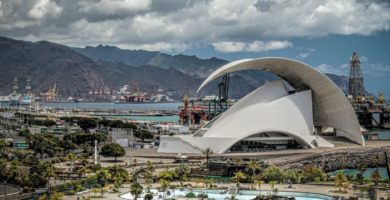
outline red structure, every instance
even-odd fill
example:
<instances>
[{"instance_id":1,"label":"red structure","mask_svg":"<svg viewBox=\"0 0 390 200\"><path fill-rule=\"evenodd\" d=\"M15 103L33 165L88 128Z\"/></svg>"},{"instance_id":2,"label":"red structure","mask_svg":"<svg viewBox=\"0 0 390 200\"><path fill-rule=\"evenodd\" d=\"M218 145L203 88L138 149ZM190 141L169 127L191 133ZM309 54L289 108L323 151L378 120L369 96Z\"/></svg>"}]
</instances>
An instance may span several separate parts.
<instances>
[{"instance_id":1,"label":"red structure","mask_svg":"<svg viewBox=\"0 0 390 200\"><path fill-rule=\"evenodd\" d=\"M137 91L138 93L138 83L133 83L132 86L132 92L136 93Z\"/></svg>"}]
</instances>

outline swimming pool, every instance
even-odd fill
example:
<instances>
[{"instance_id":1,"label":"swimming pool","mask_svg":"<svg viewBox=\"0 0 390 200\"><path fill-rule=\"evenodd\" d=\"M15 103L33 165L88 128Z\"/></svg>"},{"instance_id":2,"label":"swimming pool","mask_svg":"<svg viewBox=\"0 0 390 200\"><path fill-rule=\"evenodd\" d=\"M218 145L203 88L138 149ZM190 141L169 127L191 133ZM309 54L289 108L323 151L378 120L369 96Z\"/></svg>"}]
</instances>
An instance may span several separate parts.
<instances>
[{"instance_id":1,"label":"swimming pool","mask_svg":"<svg viewBox=\"0 0 390 200\"><path fill-rule=\"evenodd\" d=\"M325 195L312 193L296 192L291 192L281 191L276 194L279 196L295 197L296 200L331 200L332 197ZM219 190L214 190L198 189L194 189L192 192L196 194L203 193L208 193L208 198L212 198L218 200L225 200L226 197L231 197L231 194L219 194ZM236 196L238 200L249 200L253 199L260 194L260 191L242 191L242 195L238 195ZM185 197L185 195L190 191L187 189L182 190L184 191L180 191L180 189L176 189L175 192L171 190L171 195L166 195L165 193L165 198L181 197ZM151 189L150 192L153 193L155 200L162 199L163 194L156 189ZM129 193L124 193L126 194L120 195L121 198L128 199L132 199L135 197ZM266 195L272 193L271 191L262 191L261 194ZM144 199L145 191L138 199Z\"/></svg>"}]
</instances>

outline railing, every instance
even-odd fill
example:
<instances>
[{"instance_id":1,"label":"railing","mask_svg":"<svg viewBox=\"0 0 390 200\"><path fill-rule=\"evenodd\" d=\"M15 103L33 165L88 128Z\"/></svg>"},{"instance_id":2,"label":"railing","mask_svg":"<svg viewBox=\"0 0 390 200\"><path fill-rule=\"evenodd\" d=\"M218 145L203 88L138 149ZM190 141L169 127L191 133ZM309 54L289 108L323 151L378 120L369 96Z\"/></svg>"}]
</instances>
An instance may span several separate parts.
<instances>
[{"instance_id":1,"label":"railing","mask_svg":"<svg viewBox=\"0 0 390 200\"><path fill-rule=\"evenodd\" d=\"M0 199L5 200L11 200L20 199L19 197L22 193L22 188L21 188L18 186L12 184L4 183L0 183Z\"/></svg>"}]
</instances>

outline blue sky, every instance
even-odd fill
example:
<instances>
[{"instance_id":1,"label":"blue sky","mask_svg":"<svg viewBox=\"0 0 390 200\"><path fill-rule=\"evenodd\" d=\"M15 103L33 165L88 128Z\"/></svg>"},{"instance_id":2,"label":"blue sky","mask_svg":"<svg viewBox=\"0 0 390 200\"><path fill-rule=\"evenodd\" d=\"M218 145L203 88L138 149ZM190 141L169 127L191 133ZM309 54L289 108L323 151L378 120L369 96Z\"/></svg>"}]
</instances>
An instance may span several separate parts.
<instances>
[{"instance_id":1,"label":"blue sky","mask_svg":"<svg viewBox=\"0 0 390 200\"><path fill-rule=\"evenodd\" d=\"M217 57L231 61L244 58L275 57L284 57L299 60L325 73L348 75L349 68L347 64L353 52L357 51L360 58L367 91L377 94L380 89L390 94L389 82L390 78L390 32L390 0L238 0L80 0L76 1L62 0L0 0L0 35L21 40L32 41L45 40L74 47L96 46L100 44L104 45L117 46L123 49L139 49L164 52L173 55L178 54L195 55L201 58Z\"/></svg>"},{"instance_id":2,"label":"blue sky","mask_svg":"<svg viewBox=\"0 0 390 200\"><path fill-rule=\"evenodd\" d=\"M361 61L361 67L364 78L365 89L377 95L380 90L384 91L390 94L390 31L382 31L370 36L352 35L329 35L324 37L314 38L293 38L289 41L293 43L293 47L278 50L259 52L231 52L229 53L216 51L211 45L206 45L189 49L180 53L191 55L196 55L201 58L207 59L213 56L231 61L248 58L275 57L283 57L297 60L316 68L322 72L348 76L350 68L349 61L354 51L358 52L358 55Z\"/></svg>"}]
</instances>

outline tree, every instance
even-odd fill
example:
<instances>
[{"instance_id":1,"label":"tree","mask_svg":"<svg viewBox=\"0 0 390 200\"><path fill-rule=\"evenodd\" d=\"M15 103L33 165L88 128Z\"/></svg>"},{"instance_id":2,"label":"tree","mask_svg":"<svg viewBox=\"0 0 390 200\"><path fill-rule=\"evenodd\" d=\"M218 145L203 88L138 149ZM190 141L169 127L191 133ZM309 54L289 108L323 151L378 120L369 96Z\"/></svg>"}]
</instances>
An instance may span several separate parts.
<instances>
[{"instance_id":1,"label":"tree","mask_svg":"<svg viewBox=\"0 0 390 200\"><path fill-rule=\"evenodd\" d=\"M262 169L261 166L256 160L252 159L248 164L248 165L245 170L247 171L251 169L252 171L252 182L254 182L254 176L255 178L256 173L255 173L257 169L260 170Z\"/></svg>"},{"instance_id":2,"label":"tree","mask_svg":"<svg viewBox=\"0 0 390 200\"><path fill-rule=\"evenodd\" d=\"M168 171L166 172L159 173L158 177L165 179L169 179L172 180L179 177L178 176L174 171Z\"/></svg>"},{"instance_id":3,"label":"tree","mask_svg":"<svg viewBox=\"0 0 390 200\"><path fill-rule=\"evenodd\" d=\"M344 175L342 171L341 171L337 173L335 179L335 187L339 187L339 191L341 191L341 188L347 181L345 174Z\"/></svg>"},{"instance_id":4,"label":"tree","mask_svg":"<svg viewBox=\"0 0 390 200\"><path fill-rule=\"evenodd\" d=\"M105 157L114 157L116 162L117 158L125 155L126 153L124 148L118 144L116 143L110 143L105 145L104 145L101 150L100 155L104 156Z\"/></svg>"},{"instance_id":5,"label":"tree","mask_svg":"<svg viewBox=\"0 0 390 200\"><path fill-rule=\"evenodd\" d=\"M186 164L185 163L181 163L180 165L179 163L179 166L175 168L175 172L179 174L181 176L188 174L191 172L191 168Z\"/></svg>"},{"instance_id":6,"label":"tree","mask_svg":"<svg viewBox=\"0 0 390 200\"><path fill-rule=\"evenodd\" d=\"M376 165L377 170L378 170L380 162L382 161L382 158L378 155L380 154L378 154L374 156L373 161Z\"/></svg>"},{"instance_id":7,"label":"tree","mask_svg":"<svg viewBox=\"0 0 390 200\"><path fill-rule=\"evenodd\" d=\"M241 157L235 157L233 160L234 163L236 167L236 173L238 170L238 166L243 164L244 161L243 160Z\"/></svg>"},{"instance_id":8,"label":"tree","mask_svg":"<svg viewBox=\"0 0 390 200\"><path fill-rule=\"evenodd\" d=\"M142 141L143 143L144 141L144 139L153 139L154 136L150 131L142 129L138 129L134 132L134 136L141 139Z\"/></svg>"},{"instance_id":9,"label":"tree","mask_svg":"<svg viewBox=\"0 0 390 200\"><path fill-rule=\"evenodd\" d=\"M133 128L131 129L135 130L139 127L133 123L130 123L126 122L122 124L121 127L122 128Z\"/></svg>"},{"instance_id":10,"label":"tree","mask_svg":"<svg viewBox=\"0 0 390 200\"><path fill-rule=\"evenodd\" d=\"M103 170L99 170L95 173L97 177L98 182L106 181L107 180L111 179L111 175L108 170L105 170L101 169Z\"/></svg>"},{"instance_id":11,"label":"tree","mask_svg":"<svg viewBox=\"0 0 390 200\"><path fill-rule=\"evenodd\" d=\"M122 126L123 122L120 120L111 120L110 125L111 128L120 128Z\"/></svg>"},{"instance_id":12,"label":"tree","mask_svg":"<svg viewBox=\"0 0 390 200\"><path fill-rule=\"evenodd\" d=\"M213 154L214 152L209 148L207 148L203 150L202 152L206 157L207 167L208 169L209 163L209 156Z\"/></svg>"},{"instance_id":13,"label":"tree","mask_svg":"<svg viewBox=\"0 0 390 200\"><path fill-rule=\"evenodd\" d=\"M70 161L71 161L71 163L76 159L76 155L72 153L68 153L65 157L65 160Z\"/></svg>"},{"instance_id":14,"label":"tree","mask_svg":"<svg viewBox=\"0 0 390 200\"><path fill-rule=\"evenodd\" d=\"M264 170L263 175L265 180L268 181L281 181L283 176L283 169L280 168L276 166L272 165L271 165Z\"/></svg>"},{"instance_id":15,"label":"tree","mask_svg":"<svg viewBox=\"0 0 390 200\"><path fill-rule=\"evenodd\" d=\"M95 128L97 125L96 120L91 118L82 118L78 120L77 123L80 127L82 129L87 133L88 129L93 128Z\"/></svg>"},{"instance_id":16,"label":"tree","mask_svg":"<svg viewBox=\"0 0 390 200\"><path fill-rule=\"evenodd\" d=\"M98 121L99 127L101 125L105 127L108 127L110 123L110 120L108 120L105 118L102 119Z\"/></svg>"},{"instance_id":17,"label":"tree","mask_svg":"<svg viewBox=\"0 0 390 200\"><path fill-rule=\"evenodd\" d=\"M141 193L142 193L143 188L142 184L141 186L138 182L136 182L132 184L131 187L130 192L133 196L134 194L134 199L136 200Z\"/></svg>"},{"instance_id":18,"label":"tree","mask_svg":"<svg viewBox=\"0 0 390 200\"><path fill-rule=\"evenodd\" d=\"M273 196L275 196L275 191L274 187L277 182L278 181L269 181L269 183L273 192Z\"/></svg>"},{"instance_id":19,"label":"tree","mask_svg":"<svg viewBox=\"0 0 390 200\"><path fill-rule=\"evenodd\" d=\"M263 182L265 181L258 180L257 179L254 183L258 185L259 189L259 192L261 196L261 184L265 183Z\"/></svg>"},{"instance_id":20,"label":"tree","mask_svg":"<svg viewBox=\"0 0 390 200\"><path fill-rule=\"evenodd\" d=\"M363 176L364 178L363 174L367 169L367 165L364 163L359 163L358 165L358 169L360 172L360 176L357 178L360 179L360 184L363 184L363 178L364 180Z\"/></svg>"},{"instance_id":21,"label":"tree","mask_svg":"<svg viewBox=\"0 0 390 200\"><path fill-rule=\"evenodd\" d=\"M175 200L175 191L177 187L176 185L171 185L170 184L169 189L173 190L174 196L173 200L174 198Z\"/></svg>"},{"instance_id":22,"label":"tree","mask_svg":"<svg viewBox=\"0 0 390 200\"><path fill-rule=\"evenodd\" d=\"M290 181L294 182L298 180L299 174L298 169L291 169L284 171L283 176L283 178L286 182L287 180Z\"/></svg>"},{"instance_id":23,"label":"tree","mask_svg":"<svg viewBox=\"0 0 390 200\"><path fill-rule=\"evenodd\" d=\"M382 176L382 175L378 170L377 168L376 170L372 171L369 176L373 181L375 184L376 185L378 185L379 182Z\"/></svg>"},{"instance_id":24,"label":"tree","mask_svg":"<svg viewBox=\"0 0 390 200\"><path fill-rule=\"evenodd\" d=\"M55 179L57 178L57 175L54 171L53 167L49 167L51 168L47 168L46 172L45 172L41 175L46 178L47 178L47 179L49 183L49 178L52 177ZM48 186L49 188L49 185Z\"/></svg>"},{"instance_id":25,"label":"tree","mask_svg":"<svg viewBox=\"0 0 390 200\"><path fill-rule=\"evenodd\" d=\"M99 188L98 191L98 192L101 196L99 197L103 197L104 194L108 192L107 190L103 188Z\"/></svg>"},{"instance_id":26,"label":"tree","mask_svg":"<svg viewBox=\"0 0 390 200\"><path fill-rule=\"evenodd\" d=\"M54 125L57 123L55 121L48 119L46 119L42 121L42 124L47 127L49 127Z\"/></svg>"},{"instance_id":27,"label":"tree","mask_svg":"<svg viewBox=\"0 0 390 200\"><path fill-rule=\"evenodd\" d=\"M88 168L86 168L85 166L83 167L80 169L79 169L77 173L80 174L84 174L84 177L86 177L86 173L92 173L92 170Z\"/></svg>"},{"instance_id":28,"label":"tree","mask_svg":"<svg viewBox=\"0 0 390 200\"><path fill-rule=\"evenodd\" d=\"M240 171L242 170L238 171L239 172L233 174L235 175L231 178L237 179L237 183L238 181L239 183L241 178L246 178L245 174Z\"/></svg>"}]
</instances>

